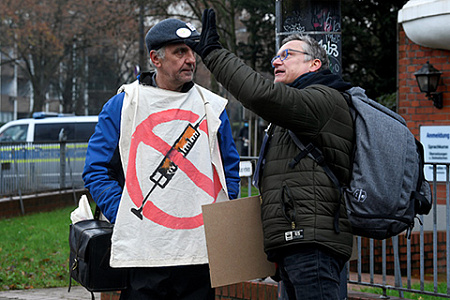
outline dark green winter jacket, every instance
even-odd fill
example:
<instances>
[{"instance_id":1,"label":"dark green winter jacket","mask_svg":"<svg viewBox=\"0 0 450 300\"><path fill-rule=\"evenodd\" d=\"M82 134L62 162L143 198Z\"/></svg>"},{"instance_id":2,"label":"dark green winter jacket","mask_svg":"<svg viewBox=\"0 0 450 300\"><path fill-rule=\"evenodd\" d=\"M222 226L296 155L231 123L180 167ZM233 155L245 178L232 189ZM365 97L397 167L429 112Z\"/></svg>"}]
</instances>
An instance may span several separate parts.
<instances>
[{"instance_id":1,"label":"dark green winter jacket","mask_svg":"<svg viewBox=\"0 0 450 300\"><path fill-rule=\"evenodd\" d=\"M299 151L289 135L287 128L294 132L305 144L311 142L322 150L326 161L341 182L345 184L349 181L351 165L351 154L353 150L353 124L346 101L339 91L351 88L349 84L342 81L339 76L331 74L328 70L315 73L308 73L301 76L292 84L274 83L254 71L225 49L212 51L204 61L217 80L246 107L273 125L269 132L270 137L265 152L265 163L260 178L259 186L262 197L262 216L265 250L274 261L278 255L306 245L326 249L347 259L351 256L353 236L347 216L344 202L336 187L321 167L309 157L304 158L292 169L289 164Z\"/></svg>"}]
</instances>

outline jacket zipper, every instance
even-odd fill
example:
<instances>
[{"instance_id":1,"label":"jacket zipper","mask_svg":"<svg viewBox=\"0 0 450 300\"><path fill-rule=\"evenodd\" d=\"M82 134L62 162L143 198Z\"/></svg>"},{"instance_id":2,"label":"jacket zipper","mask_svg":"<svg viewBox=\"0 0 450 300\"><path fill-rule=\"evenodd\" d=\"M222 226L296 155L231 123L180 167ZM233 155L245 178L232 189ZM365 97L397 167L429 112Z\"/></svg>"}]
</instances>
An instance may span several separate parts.
<instances>
[{"instance_id":1,"label":"jacket zipper","mask_svg":"<svg viewBox=\"0 0 450 300\"><path fill-rule=\"evenodd\" d=\"M296 211L292 195L291 194L289 187L284 183L283 183L281 199L282 211L285 218L291 225L291 229L294 230L296 227L295 219L296 213Z\"/></svg>"}]
</instances>

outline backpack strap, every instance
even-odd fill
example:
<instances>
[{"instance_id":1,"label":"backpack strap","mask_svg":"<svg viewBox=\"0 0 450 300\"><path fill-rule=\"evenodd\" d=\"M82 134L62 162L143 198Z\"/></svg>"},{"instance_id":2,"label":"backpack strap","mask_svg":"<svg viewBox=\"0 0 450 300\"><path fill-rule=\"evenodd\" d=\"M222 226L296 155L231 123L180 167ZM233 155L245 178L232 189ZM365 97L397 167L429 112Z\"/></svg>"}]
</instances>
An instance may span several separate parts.
<instances>
[{"instance_id":1,"label":"backpack strap","mask_svg":"<svg viewBox=\"0 0 450 300\"><path fill-rule=\"evenodd\" d=\"M418 153L420 158L419 173L419 177L417 183L416 190L411 193L411 199L414 199L414 207L417 214L428 214L431 209L432 204L421 191L422 191L422 186L425 180L424 171L424 151L423 146L416 138L415 140L416 144Z\"/></svg>"},{"instance_id":2,"label":"backpack strap","mask_svg":"<svg viewBox=\"0 0 450 300\"><path fill-rule=\"evenodd\" d=\"M328 166L325 161L325 159L320 149L315 146L311 143L306 146L300 141L296 134L289 130L290 135L295 144L301 151L289 164L289 168L294 168L297 163L303 158L308 155L319 165L321 166L341 193L343 192L343 188L336 176Z\"/></svg>"},{"instance_id":3,"label":"backpack strap","mask_svg":"<svg viewBox=\"0 0 450 300\"><path fill-rule=\"evenodd\" d=\"M295 133L288 129L289 134L292 139L294 143L301 151L298 155L297 154L289 164L289 168L293 169L298 162L306 156L310 156L319 166L321 166L338 190L340 196L339 201L339 205L335 213L334 220L334 224L335 232L338 233L340 232L339 225L339 218L340 204L343 194L344 189L335 175L326 163L323 155L320 149L315 146L314 144L310 143L306 146L302 143Z\"/></svg>"},{"instance_id":4,"label":"backpack strap","mask_svg":"<svg viewBox=\"0 0 450 300\"><path fill-rule=\"evenodd\" d=\"M346 101L349 107L354 107L352 102L352 98L351 94L347 91L341 91L341 94Z\"/></svg>"},{"instance_id":5,"label":"backpack strap","mask_svg":"<svg viewBox=\"0 0 450 300\"><path fill-rule=\"evenodd\" d=\"M259 156L255 170L252 181L252 184L259 189L260 176L264 167L265 163L265 154L269 144L270 144L270 139L275 126L276 125L270 124L268 125L270 126L266 129L264 137L260 150Z\"/></svg>"}]
</instances>

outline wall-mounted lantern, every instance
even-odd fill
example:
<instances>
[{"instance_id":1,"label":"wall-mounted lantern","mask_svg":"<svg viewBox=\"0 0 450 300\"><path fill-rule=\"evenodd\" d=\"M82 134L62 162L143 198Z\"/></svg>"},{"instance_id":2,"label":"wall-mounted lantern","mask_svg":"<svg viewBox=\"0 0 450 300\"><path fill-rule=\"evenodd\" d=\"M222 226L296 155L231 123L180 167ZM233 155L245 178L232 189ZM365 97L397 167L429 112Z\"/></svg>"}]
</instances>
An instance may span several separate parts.
<instances>
[{"instance_id":1,"label":"wall-mounted lantern","mask_svg":"<svg viewBox=\"0 0 450 300\"><path fill-rule=\"evenodd\" d=\"M432 100L435 107L439 109L443 108L443 97L442 92L436 93L436 92L442 72L441 72L435 68L427 61L427 62L421 69L414 73L416 77L419 87L420 91L425 93L429 100Z\"/></svg>"}]
</instances>

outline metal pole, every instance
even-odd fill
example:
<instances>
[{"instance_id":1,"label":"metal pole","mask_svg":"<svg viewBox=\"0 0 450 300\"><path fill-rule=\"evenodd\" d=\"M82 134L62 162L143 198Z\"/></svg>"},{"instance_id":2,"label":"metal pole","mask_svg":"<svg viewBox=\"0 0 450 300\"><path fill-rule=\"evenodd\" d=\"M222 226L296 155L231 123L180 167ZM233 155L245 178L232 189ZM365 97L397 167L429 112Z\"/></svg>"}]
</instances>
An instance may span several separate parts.
<instances>
[{"instance_id":1,"label":"metal pole","mask_svg":"<svg viewBox=\"0 0 450 300\"><path fill-rule=\"evenodd\" d=\"M145 36L144 27L144 20L145 8L144 1L140 0L142 1L139 1L139 69L138 73L145 69L144 68L146 64L145 53L144 40Z\"/></svg>"},{"instance_id":2,"label":"metal pole","mask_svg":"<svg viewBox=\"0 0 450 300\"><path fill-rule=\"evenodd\" d=\"M66 162L66 144L67 136L65 131L63 127L59 133L60 151L60 187L61 189L65 189Z\"/></svg>"},{"instance_id":3,"label":"metal pole","mask_svg":"<svg viewBox=\"0 0 450 300\"><path fill-rule=\"evenodd\" d=\"M446 275L447 281L447 295L450 295L450 241L450 233L449 229L450 225L450 182L449 165L446 165L446 271L447 277Z\"/></svg>"},{"instance_id":4,"label":"metal pole","mask_svg":"<svg viewBox=\"0 0 450 300\"><path fill-rule=\"evenodd\" d=\"M409 239L407 239L407 288L410 289L411 289L412 284L411 279L412 272L411 269L411 240Z\"/></svg>"},{"instance_id":5,"label":"metal pole","mask_svg":"<svg viewBox=\"0 0 450 300\"><path fill-rule=\"evenodd\" d=\"M434 292L437 293L438 291L438 281L437 283L438 276L437 269L438 271L437 254L437 186L438 185L434 184L434 192L432 196L433 198L433 266L434 288ZM434 166L433 171L433 178L437 178L437 170L436 166Z\"/></svg>"},{"instance_id":6,"label":"metal pole","mask_svg":"<svg viewBox=\"0 0 450 300\"><path fill-rule=\"evenodd\" d=\"M279 37L282 31L282 24L281 1L283 0L276 0L275 6L276 24L275 37L276 43L275 52L277 52L280 47L281 41L281 37Z\"/></svg>"},{"instance_id":7,"label":"metal pole","mask_svg":"<svg viewBox=\"0 0 450 300\"><path fill-rule=\"evenodd\" d=\"M19 197L19 201L22 215L26 214L25 213L23 200L21 190L21 182L20 178L18 174L18 167L17 163L16 150L18 150L14 147L12 150L12 156L14 164L14 168L16 180L16 186L18 191Z\"/></svg>"},{"instance_id":8,"label":"metal pole","mask_svg":"<svg viewBox=\"0 0 450 300\"><path fill-rule=\"evenodd\" d=\"M370 283L374 284L374 240L372 239L369 240L370 248L370 263L369 267L370 273Z\"/></svg>"},{"instance_id":9,"label":"metal pole","mask_svg":"<svg viewBox=\"0 0 450 300\"><path fill-rule=\"evenodd\" d=\"M383 295L379 297L383 299L389 299L389 297L387 295L387 289L385 288L387 281L387 276L386 278L387 273L386 262L386 240L382 240L382 273L383 291Z\"/></svg>"},{"instance_id":10,"label":"metal pole","mask_svg":"<svg viewBox=\"0 0 450 300\"><path fill-rule=\"evenodd\" d=\"M67 155L67 162L68 162L70 178L71 182L73 198L75 206L76 206L78 202L76 196L74 185L74 182L72 168L70 162L70 155Z\"/></svg>"},{"instance_id":11,"label":"metal pole","mask_svg":"<svg viewBox=\"0 0 450 300\"><path fill-rule=\"evenodd\" d=\"M400 262L399 253L398 236L394 236L393 238L392 236L392 240L394 255L394 266L395 282L395 286L398 287L402 287L401 269ZM399 290L399 297L403 299L403 291Z\"/></svg>"},{"instance_id":12,"label":"metal pole","mask_svg":"<svg viewBox=\"0 0 450 300\"><path fill-rule=\"evenodd\" d=\"M309 35L316 39L319 43L327 52L330 62L330 69L334 74L342 74L341 51L341 1L334 0L317 0L313 1L307 0L276 0L275 6L276 26L276 52L281 46L281 41L286 37L292 34L298 34Z\"/></svg>"}]
</instances>

